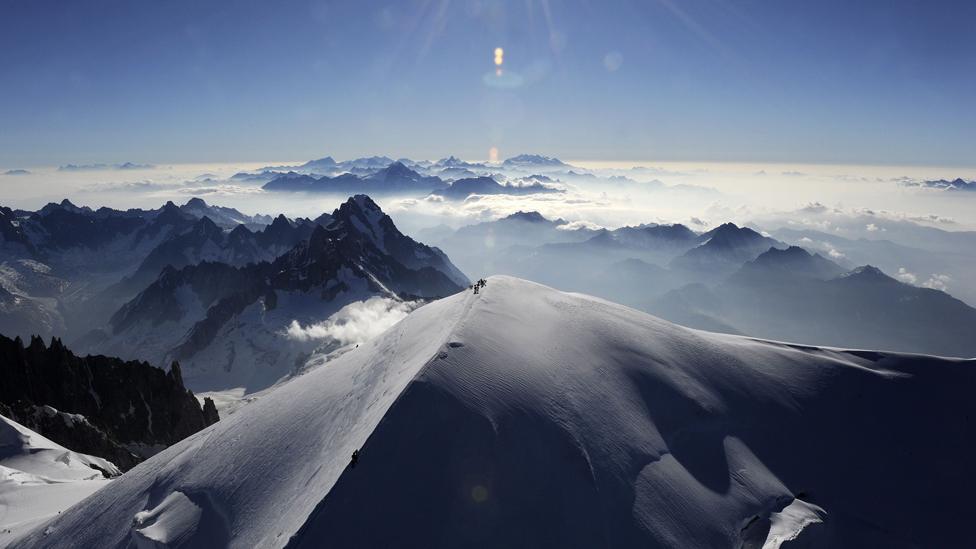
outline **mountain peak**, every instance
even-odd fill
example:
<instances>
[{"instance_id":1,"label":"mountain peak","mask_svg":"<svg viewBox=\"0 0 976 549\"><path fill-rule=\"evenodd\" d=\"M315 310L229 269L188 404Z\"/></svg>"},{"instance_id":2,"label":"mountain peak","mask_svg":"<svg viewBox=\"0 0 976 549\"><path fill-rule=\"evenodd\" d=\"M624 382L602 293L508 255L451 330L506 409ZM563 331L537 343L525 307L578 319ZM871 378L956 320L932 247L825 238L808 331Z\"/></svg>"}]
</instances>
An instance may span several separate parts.
<instances>
[{"instance_id":1,"label":"mountain peak","mask_svg":"<svg viewBox=\"0 0 976 549\"><path fill-rule=\"evenodd\" d=\"M239 224L230 231L229 236L231 238L239 239L248 237L254 233L243 224Z\"/></svg>"},{"instance_id":2,"label":"mountain peak","mask_svg":"<svg viewBox=\"0 0 976 549\"><path fill-rule=\"evenodd\" d=\"M537 211L524 211L520 210L502 219L507 220L512 220L523 221L533 223L547 223L550 221Z\"/></svg>"},{"instance_id":3,"label":"mountain peak","mask_svg":"<svg viewBox=\"0 0 976 549\"><path fill-rule=\"evenodd\" d=\"M763 259L768 260L776 258L803 258L814 257L808 251L801 247L793 245L791 245L784 249L780 249L773 247L759 256L756 261Z\"/></svg>"},{"instance_id":4,"label":"mountain peak","mask_svg":"<svg viewBox=\"0 0 976 549\"><path fill-rule=\"evenodd\" d=\"M732 222L726 222L717 227L711 231L709 231L710 233L717 234L735 232L741 230L739 226Z\"/></svg>"},{"instance_id":5,"label":"mountain peak","mask_svg":"<svg viewBox=\"0 0 976 549\"><path fill-rule=\"evenodd\" d=\"M222 235L223 233L222 229L213 221L207 216L203 216L195 223L194 230L199 234L214 237L212 236Z\"/></svg>"},{"instance_id":6,"label":"mountain peak","mask_svg":"<svg viewBox=\"0 0 976 549\"><path fill-rule=\"evenodd\" d=\"M192 209L204 209L208 208L208 204L202 199L198 197L193 197L187 201L184 207Z\"/></svg>"},{"instance_id":7,"label":"mountain peak","mask_svg":"<svg viewBox=\"0 0 976 549\"><path fill-rule=\"evenodd\" d=\"M392 177L409 177L418 176L417 172L411 169L402 162L398 160L391 163L385 168L377 172L387 178Z\"/></svg>"},{"instance_id":8,"label":"mountain peak","mask_svg":"<svg viewBox=\"0 0 976 549\"><path fill-rule=\"evenodd\" d=\"M328 228L344 227L355 231L363 235L381 250L385 251L384 241L386 233L384 219L386 215L381 209L368 195L358 194L351 197L337 208L333 214L335 223Z\"/></svg>"},{"instance_id":9,"label":"mountain peak","mask_svg":"<svg viewBox=\"0 0 976 549\"><path fill-rule=\"evenodd\" d=\"M562 161L554 157L550 157L534 154L521 154L507 159L502 163L505 165L524 165L558 167L567 166Z\"/></svg>"},{"instance_id":10,"label":"mountain peak","mask_svg":"<svg viewBox=\"0 0 976 549\"><path fill-rule=\"evenodd\" d=\"M466 164L463 161L456 157L452 155L437 161L435 165L447 167L462 166Z\"/></svg>"},{"instance_id":11,"label":"mountain peak","mask_svg":"<svg viewBox=\"0 0 976 549\"><path fill-rule=\"evenodd\" d=\"M180 210L181 209L171 201L167 201L160 209L154 220L154 224L177 224L188 219L193 219L193 217Z\"/></svg>"},{"instance_id":12,"label":"mountain peak","mask_svg":"<svg viewBox=\"0 0 976 549\"><path fill-rule=\"evenodd\" d=\"M833 278L843 273L844 269L834 262L817 254L812 254L802 247L792 246L782 249L771 246L768 250L762 253L755 259L745 264L740 271L740 276L753 276L780 272L784 272L804 277L810 277L823 280Z\"/></svg>"},{"instance_id":13,"label":"mountain peak","mask_svg":"<svg viewBox=\"0 0 976 549\"><path fill-rule=\"evenodd\" d=\"M719 247L739 246L744 244L758 242L766 238L755 230L747 227L740 227L731 222L727 222L701 235L701 239L705 242L702 246Z\"/></svg>"},{"instance_id":14,"label":"mountain peak","mask_svg":"<svg viewBox=\"0 0 976 549\"><path fill-rule=\"evenodd\" d=\"M327 156L322 158L318 159L311 160L305 163L305 167L313 167L317 166L326 167L334 167L337 163L331 156Z\"/></svg>"},{"instance_id":15,"label":"mountain peak","mask_svg":"<svg viewBox=\"0 0 976 549\"><path fill-rule=\"evenodd\" d=\"M368 195L362 194L358 194L351 197L347 200L346 204L355 204L360 209L366 211L371 211L383 213L379 205L374 202Z\"/></svg>"},{"instance_id":16,"label":"mountain peak","mask_svg":"<svg viewBox=\"0 0 976 549\"><path fill-rule=\"evenodd\" d=\"M334 220L333 215L327 212L324 212L316 218L311 222L317 225L324 227L328 226Z\"/></svg>"},{"instance_id":17,"label":"mountain peak","mask_svg":"<svg viewBox=\"0 0 976 549\"><path fill-rule=\"evenodd\" d=\"M41 215L46 215L56 210L61 210L76 213L80 213L91 212L90 208L86 207L79 208L66 198L59 203L50 202L40 210Z\"/></svg>"},{"instance_id":18,"label":"mountain peak","mask_svg":"<svg viewBox=\"0 0 976 549\"><path fill-rule=\"evenodd\" d=\"M885 279L894 280L877 267L870 265L864 265L856 268L843 275L843 278L847 278L852 279L856 278L863 279Z\"/></svg>"}]
</instances>

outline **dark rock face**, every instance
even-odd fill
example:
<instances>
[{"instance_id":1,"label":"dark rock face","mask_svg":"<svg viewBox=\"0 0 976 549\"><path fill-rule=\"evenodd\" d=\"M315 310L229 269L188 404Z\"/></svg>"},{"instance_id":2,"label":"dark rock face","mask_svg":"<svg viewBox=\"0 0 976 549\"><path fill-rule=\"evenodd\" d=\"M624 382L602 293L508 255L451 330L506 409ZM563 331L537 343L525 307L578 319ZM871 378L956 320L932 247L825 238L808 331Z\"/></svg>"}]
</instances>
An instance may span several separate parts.
<instances>
[{"instance_id":1,"label":"dark rock face","mask_svg":"<svg viewBox=\"0 0 976 549\"><path fill-rule=\"evenodd\" d=\"M371 245L409 269L418 270L429 268L441 272L457 286L464 287L469 283L467 277L457 269L440 249L428 246L418 242L400 232L390 217L382 211L378 205L366 195L355 195L339 207L333 214L333 221L328 228L332 234L341 233L357 234L368 241L367 246ZM432 295L448 295L455 292L442 284L439 289L433 290ZM426 295L420 292L416 295Z\"/></svg>"},{"instance_id":2,"label":"dark rock face","mask_svg":"<svg viewBox=\"0 0 976 549\"><path fill-rule=\"evenodd\" d=\"M82 246L95 249L106 244L120 235L133 232L146 223L143 219L120 216L101 217L93 215L90 211L77 208L66 200L59 205L49 205L30 217L30 222L45 232L45 245L50 248L63 249Z\"/></svg>"},{"instance_id":3,"label":"dark rock face","mask_svg":"<svg viewBox=\"0 0 976 549\"><path fill-rule=\"evenodd\" d=\"M0 415L10 418L53 441L73 450L107 459L123 471L129 470L140 462L142 458L111 437L103 430L93 425L82 415L62 412L48 405L37 405L21 400L8 405L0 402ZM102 471L104 477L112 476L106 471Z\"/></svg>"},{"instance_id":4,"label":"dark rock face","mask_svg":"<svg viewBox=\"0 0 976 549\"><path fill-rule=\"evenodd\" d=\"M282 215L260 231L254 232L242 224L227 233L207 216L202 217L180 233L173 236L151 250L133 274L108 290L108 295L122 295L130 298L155 280L168 267L179 269L207 261L224 263L234 266L242 266L263 261L270 261L309 237L315 225L310 220L293 223Z\"/></svg>"},{"instance_id":5,"label":"dark rock face","mask_svg":"<svg viewBox=\"0 0 976 549\"><path fill-rule=\"evenodd\" d=\"M10 248L20 252L25 256L29 257L36 254L36 250L21 227L15 223L15 216L13 211L7 207L0 206L0 251Z\"/></svg>"},{"instance_id":6,"label":"dark rock face","mask_svg":"<svg viewBox=\"0 0 976 549\"><path fill-rule=\"evenodd\" d=\"M0 412L62 445L73 450L106 458L126 470L160 449L175 443L217 421L218 417L214 403L207 399L202 409L195 396L184 387L179 363L174 363L168 373L147 363L100 356L77 357L56 338L47 347L40 338L34 337L26 347L21 340L0 336Z\"/></svg>"}]
</instances>

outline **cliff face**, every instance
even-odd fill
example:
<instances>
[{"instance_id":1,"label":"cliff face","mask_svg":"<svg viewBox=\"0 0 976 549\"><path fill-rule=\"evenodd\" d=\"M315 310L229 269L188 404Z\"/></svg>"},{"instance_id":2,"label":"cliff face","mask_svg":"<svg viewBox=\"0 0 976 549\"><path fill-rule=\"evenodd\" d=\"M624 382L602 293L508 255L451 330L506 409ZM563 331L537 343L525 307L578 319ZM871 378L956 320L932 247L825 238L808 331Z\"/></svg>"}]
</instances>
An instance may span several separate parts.
<instances>
[{"instance_id":1,"label":"cliff face","mask_svg":"<svg viewBox=\"0 0 976 549\"><path fill-rule=\"evenodd\" d=\"M40 338L34 337L26 347L21 340L0 336L0 412L69 449L106 458L125 470L160 450L216 422L218 418L216 409L209 398L202 408L192 393L184 387L179 363L174 363L168 373L147 363L102 356L77 357L56 338L47 347Z\"/></svg>"}]
</instances>

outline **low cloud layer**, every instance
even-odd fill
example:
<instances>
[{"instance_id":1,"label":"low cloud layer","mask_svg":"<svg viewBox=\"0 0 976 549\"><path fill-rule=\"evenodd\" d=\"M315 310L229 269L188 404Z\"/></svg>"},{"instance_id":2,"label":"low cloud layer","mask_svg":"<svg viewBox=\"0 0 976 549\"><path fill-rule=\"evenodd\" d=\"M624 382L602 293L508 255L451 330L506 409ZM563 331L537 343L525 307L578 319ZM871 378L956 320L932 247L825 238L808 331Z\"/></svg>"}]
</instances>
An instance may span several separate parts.
<instances>
[{"instance_id":1,"label":"low cloud layer","mask_svg":"<svg viewBox=\"0 0 976 549\"><path fill-rule=\"evenodd\" d=\"M322 322L302 326L297 320L293 320L286 333L289 338L297 341L328 340L336 341L341 345L360 344L378 335L394 325L419 306L421 302L407 302L381 297L373 297L365 301L350 304Z\"/></svg>"}]
</instances>

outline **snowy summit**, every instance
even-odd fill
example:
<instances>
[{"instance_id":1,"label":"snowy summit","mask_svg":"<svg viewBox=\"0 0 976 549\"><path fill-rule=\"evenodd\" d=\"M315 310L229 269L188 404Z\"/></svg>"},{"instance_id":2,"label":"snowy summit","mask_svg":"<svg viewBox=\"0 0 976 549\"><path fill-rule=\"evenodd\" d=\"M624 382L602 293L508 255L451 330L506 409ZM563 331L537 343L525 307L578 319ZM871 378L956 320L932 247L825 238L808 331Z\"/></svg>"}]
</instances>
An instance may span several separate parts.
<instances>
[{"instance_id":1,"label":"snowy summit","mask_svg":"<svg viewBox=\"0 0 976 549\"><path fill-rule=\"evenodd\" d=\"M128 547L132 546L239 547L779 547L790 540L826 547L955 547L968 543L975 450L970 423L976 406L968 393L976 380L973 361L796 346L686 329L626 307L508 277L492 277L478 294L468 291L425 305L374 340L275 389L216 424L163 451L18 542L15 547Z\"/></svg>"}]
</instances>

